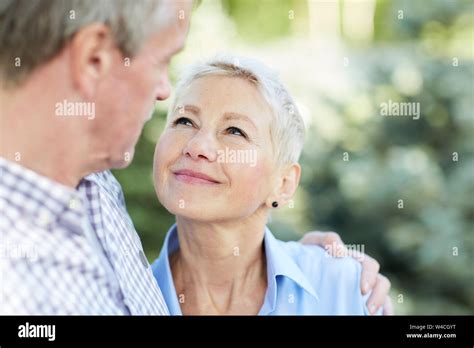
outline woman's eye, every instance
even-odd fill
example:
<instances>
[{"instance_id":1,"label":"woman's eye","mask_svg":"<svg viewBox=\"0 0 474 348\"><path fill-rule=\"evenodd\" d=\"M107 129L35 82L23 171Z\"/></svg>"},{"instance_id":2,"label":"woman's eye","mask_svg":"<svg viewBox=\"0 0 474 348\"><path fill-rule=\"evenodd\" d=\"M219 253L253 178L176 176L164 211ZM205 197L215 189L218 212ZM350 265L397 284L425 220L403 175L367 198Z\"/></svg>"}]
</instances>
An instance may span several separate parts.
<instances>
[{"instance_id":1,"label":"woman's eye","mask_svg":"<svg viewBox=\"0 0 474 348\"><path fill-rule=\"evenodd\" d=\"M247 135L243 131L238 128L234 127L231 127L227 128L227 130L229 133L230 134L241 136L245 138L247 138Z\"/></svg>"},{"instance_id":2,"label":"woman's eye","mask_svg":"<svg viewBox=\"0 0 474 348\"><path fill-rule=\"evenodd\" d=\"M184 117L181 117L179 118L172 123L175 125L180 125L178 124L184 125L188 125L193 126L193 125L192 121L188 118Z\"/></svg>"}]
</instances>

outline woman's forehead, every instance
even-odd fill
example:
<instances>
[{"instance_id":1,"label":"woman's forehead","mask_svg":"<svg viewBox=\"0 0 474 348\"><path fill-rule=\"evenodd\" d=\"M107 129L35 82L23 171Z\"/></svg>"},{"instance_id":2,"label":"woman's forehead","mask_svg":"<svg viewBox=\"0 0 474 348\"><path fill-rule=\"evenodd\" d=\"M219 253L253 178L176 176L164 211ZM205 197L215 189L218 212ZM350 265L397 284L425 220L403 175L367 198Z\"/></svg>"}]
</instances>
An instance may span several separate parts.
<instances>
[{"instance_id":1,"label":"woman's forehead","mask_svg":"<svg viewBox=\"0 0 474 348\"><path fill-rule=\"evenodd\" d=\"M205 114L214 113L218 113L221 117L245 120L245 118L256 119L270 119L272 111L269 105L258 88L255 84L241 77L237 77L221 75L210 75L201 77L194 80L183 91L178 98L176 105L176 110L188 111L200 116Z\"/></svg>"}]
</instances>

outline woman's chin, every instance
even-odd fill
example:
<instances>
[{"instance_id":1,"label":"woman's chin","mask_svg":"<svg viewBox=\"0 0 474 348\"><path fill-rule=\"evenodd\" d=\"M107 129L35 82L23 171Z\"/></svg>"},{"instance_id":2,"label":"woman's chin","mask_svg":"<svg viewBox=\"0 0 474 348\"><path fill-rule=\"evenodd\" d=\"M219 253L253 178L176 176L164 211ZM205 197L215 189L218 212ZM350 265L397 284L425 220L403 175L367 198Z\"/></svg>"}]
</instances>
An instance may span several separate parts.
<instances>
[{"instance_id":1,"label":"woman's chin","mask_svg":"<svg viewBox=\"0 0 474 348\"><path fill-rule=\"evenodd\" d=\"M184 205L176 205L168 206L164 205L167 210L178 218L182 218L202 222L210 222L222 220L225 212L221 212L217 209L211 208L207 209L203 209L203 206L198 204L194 205L189 204L188 206Z\"/></svg>"}]
</instances>

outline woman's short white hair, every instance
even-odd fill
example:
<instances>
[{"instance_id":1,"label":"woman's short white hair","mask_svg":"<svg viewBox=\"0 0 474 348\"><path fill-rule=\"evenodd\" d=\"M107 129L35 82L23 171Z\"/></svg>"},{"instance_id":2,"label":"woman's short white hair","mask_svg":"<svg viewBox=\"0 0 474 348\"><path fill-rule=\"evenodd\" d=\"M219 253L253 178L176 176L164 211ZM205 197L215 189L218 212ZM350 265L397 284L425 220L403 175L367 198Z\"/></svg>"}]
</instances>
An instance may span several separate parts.
<instances>
[{"instance_id":1,"label":"woman's short white hair","mask_svg":"<svg viewBox=\"0 0 474 348\"><path fill-rule=\"evenodd\" d=\"M178 108L177 103L189 85L195 80L201 77L215 75L236 77L245 79L254 84L259 90L272 109L275 122L271 122L271 137L276 156L276 163L282 165L296 163L300 156L304 141L305 128L303 120L290 94L281 82L276 73L260 62L251 58L226 55L220 55L203 62L199 62L192 65L185 70L180 77L176 87L174 97L167 117Z\"/></svg>"}]
</instances>

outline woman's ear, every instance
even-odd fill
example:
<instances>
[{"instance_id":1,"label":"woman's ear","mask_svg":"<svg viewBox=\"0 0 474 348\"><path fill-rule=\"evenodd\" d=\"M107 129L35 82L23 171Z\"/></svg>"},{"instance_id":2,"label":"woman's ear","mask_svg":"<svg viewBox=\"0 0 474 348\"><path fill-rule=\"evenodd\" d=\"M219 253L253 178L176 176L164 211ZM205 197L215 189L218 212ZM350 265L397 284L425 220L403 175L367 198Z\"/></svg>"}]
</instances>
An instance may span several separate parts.
<instances>
[{"instance_id":1,"label":"woman's ear","mask_svg":"<svg viewBox=\"0 0 474 348\"><path fill-rule=\"evenodd\" d=\"M301 175L301 167L298 163L294 163L283 168L281 171L280 177L278 178L274 193L266 202L268 207L273 208L285 205L290 201L296 191L297 187L298 187Z\"/></svg>"}]
</instances>

